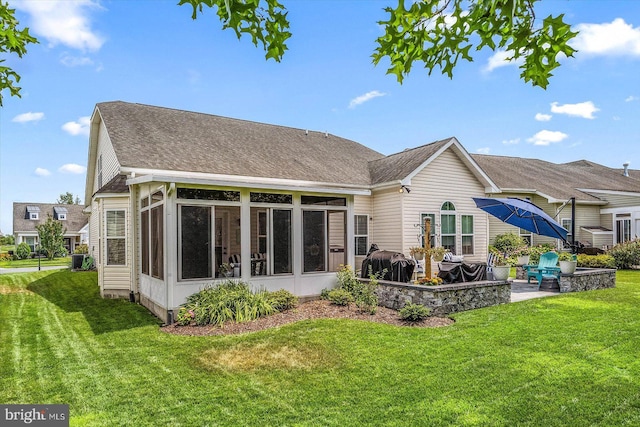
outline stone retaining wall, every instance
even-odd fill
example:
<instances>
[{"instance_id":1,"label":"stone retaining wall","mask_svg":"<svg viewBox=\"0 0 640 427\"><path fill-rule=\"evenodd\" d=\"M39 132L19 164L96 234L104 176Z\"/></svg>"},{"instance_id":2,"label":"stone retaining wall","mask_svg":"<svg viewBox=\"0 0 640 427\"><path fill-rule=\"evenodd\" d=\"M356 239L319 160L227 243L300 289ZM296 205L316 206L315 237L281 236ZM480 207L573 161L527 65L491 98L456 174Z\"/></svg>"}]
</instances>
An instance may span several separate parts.
<instances>
[{"instance_id":1,"label":"stone retaining wall","mask_svg":"<svg viewBox=\"0 0 640 427\"><path fill-rule=\"evenodd\" d=\"M559 284L560 292L574 292L610 288L614 288L616 281L616 269L577 268L574 274L561 274L560 277Z\"/></svg>"},{"instance_id":2,"label":"stone retaining wall","mask_svg":"<svg viewBox=\"0 0 640 427\"><path fill-rule=\"evenodd\" d=\"M507 281L485 281L461 283L436 286L425 286L386 281L380 281L377 290L379 305L398 310L408 302L416 304L421 304L431 309L433 315L442 316L457 312L501 304L509 303L511 298L511 284Z\"/></svg>"}]
</instances>

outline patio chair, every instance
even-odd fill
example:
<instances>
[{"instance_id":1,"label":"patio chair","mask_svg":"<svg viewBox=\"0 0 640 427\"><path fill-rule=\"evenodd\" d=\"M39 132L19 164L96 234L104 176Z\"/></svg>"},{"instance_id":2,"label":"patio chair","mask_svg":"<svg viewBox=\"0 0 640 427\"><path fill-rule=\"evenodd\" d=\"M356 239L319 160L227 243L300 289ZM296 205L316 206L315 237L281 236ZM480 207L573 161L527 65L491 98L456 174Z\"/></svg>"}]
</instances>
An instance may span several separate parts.
<instances>
[{"instance_id":1,"label":"patio chair","mask_svg":"<svg viewBox=\"0 0 640 427\"><path fill-rule=\"evenodd\" d=\"M487 260L486 273L486 279L488 280L492 280L493 278L493 272L494 262L496 255L495 253L489 252Z\"/></svg>"},{"instance_id":2,"label":"patio chair","mask_svg":"<svg viewBox=\"0 0 640 427\"><path fill-rule=\"evenodd\" d=\"M527 283L529 283L532 277L536 278L539 287L544 278L554 278L559 280L560 276L560 269L557 265L558 261L558 254L551 251L540 255L540 259L538 265L524 265L523 267L527 273Z\"/></svg>"}]
</instances>

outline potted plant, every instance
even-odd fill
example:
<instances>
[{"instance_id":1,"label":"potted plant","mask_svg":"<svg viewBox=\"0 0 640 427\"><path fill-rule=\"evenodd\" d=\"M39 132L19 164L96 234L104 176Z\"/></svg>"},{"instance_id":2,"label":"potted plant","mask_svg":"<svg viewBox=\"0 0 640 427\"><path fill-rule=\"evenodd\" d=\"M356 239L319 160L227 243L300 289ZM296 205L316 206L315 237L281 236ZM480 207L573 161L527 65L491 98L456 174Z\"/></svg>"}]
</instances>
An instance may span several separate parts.
<instances>
[{"instance_id":1,"label":"potted plant","mask_svg":"<svg viewBox=\"0 0 640 427\"><path fill-rule=\"evenodd\" d=\"M503 255L498 253L494 258L494 264L492 268L493 276L494 280L503 281L507 280L509 276L511 267L507 262L507 259Z\"/></svg>"},{"instance_id":2,"label":"potted plant","mask_svg":"<svg viewBox=\"0 0 640 427\"><path fill-rule=\"evenodd\" d=\"M426 254L432 258L435 262L439 262L443 260L445 253L449 252L447 248L441 247L433 247L428 249L427 248Z\"/></svg>"},{"instance_id":3,"label":"potted plant","mask_svg":"<svg viewBox=\"0 0 640 427\"><path fill-rule=\"evenodd\" d=\"M411 247L409 248L410 254L410 256L414 258L416 260L422 260L424 257L425 251L426 251L424 247Z\"/></svg>"},{"instance_id":4,"label":"potted plant","mask_svg":"<svg viewBox=\"0 0 640 427\"><path fill-rule=\"evenodd\" d=\"M559 252L559 261L560 269L562 274L572 274L575 272L577 265L577 256L568 252Z\"/></svg>"},{"instance_id":5,"label":"potted plant","mask_svg":"<svg viewBox=\"0 0 640 427\"><path fill-rule=\"evenodd\" d=\"M530 258L531 250L529 246L523 246L516 249L515 254L517 258L517 265L525 265L529 264Z\"/></svg>"}]
</instances>

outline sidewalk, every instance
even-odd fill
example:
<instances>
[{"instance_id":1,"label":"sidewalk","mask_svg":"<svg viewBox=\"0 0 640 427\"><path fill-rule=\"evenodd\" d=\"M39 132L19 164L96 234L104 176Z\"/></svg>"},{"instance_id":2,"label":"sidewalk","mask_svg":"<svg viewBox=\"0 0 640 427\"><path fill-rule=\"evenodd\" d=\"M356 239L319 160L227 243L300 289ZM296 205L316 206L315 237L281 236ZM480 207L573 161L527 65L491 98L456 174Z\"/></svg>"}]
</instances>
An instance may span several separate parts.
<instances>
[{"instance_id":1,"label":"sidewalk","mask_svg":"<svg viewBox=\"0 0 640 427\"><path fill-rule=\"evenodd\" d=\"M10 274L17 273L34 272L38 272L38 267L29 267L25 268L0 268L0 274ZM68 266L43 266L39 269L42 271L50 270L67 269L70 267Z\"/></svg>"}]
</instances>

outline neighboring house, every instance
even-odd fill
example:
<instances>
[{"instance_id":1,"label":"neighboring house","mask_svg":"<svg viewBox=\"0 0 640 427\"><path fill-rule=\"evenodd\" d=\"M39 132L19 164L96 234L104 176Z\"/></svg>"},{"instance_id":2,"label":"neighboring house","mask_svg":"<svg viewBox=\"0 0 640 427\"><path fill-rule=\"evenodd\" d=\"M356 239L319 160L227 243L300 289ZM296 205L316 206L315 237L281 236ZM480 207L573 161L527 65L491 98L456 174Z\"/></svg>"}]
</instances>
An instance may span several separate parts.
<instances>
[{"instance_id":1,"label":"neighboring house","mask_svg":"<svg viewBox=\"0 0 640 427\"><path fill-rule=\"evenodd\" d=\"M83 213L84 206L80 205L35 203L23 203L15 202L13 205L13 232L16 245L26 241L34 252L39 240L36 226L46 222L48 215L57 220L61 221L65 230L64 237L64 245L68 253L72 253L77 245L83 243L87 243L87 236L86 231L83 236L82 230L88 225L88 219L87 215Z\"/></svg>"},{"instance_id":2,"label":"neighboring house","mask_svg":"<svg viewBox=\"0 0 640 427\"><path fill-rule=\"evenodd\" d=\"M421 225L426 217L433 219L431 240L472 262L486 261L490 237L495 234L487 214L476 208L471 197L502 193L505 189L516 194L526 193L521 186L504 185L501 176L492 177L488 159L470 155L454 137L388 156L383 155L358 143L328 134L120 101L97 104L92 116L85 201L89 212L90 254L96 259L101 295L109 297L134 297L165 321L172 321L172 312L191 294L226 275L226 262L235 264L229 274L270 290L284 288L301 297L316 297L323 288L334 286L340 264L360 266L372 242L383 249L408 253L409 247L422 244ZM639 194L635 177L625 192ZM592 194L597 207L614 206ZM606 226L607 213L601 213L604 223L589 221L589 225Z\"/></svg>"},{"instance_id":3,"label":"neighboring house","mask_svg":"<svg viewBox=\"0 0 640 427\"><path fill-rule=\"evenodd\" d=\"M571 206L565 204L571 197L575 197L575 240L587 246L606 249L616 244L640 237L640 171L628 169L628 164L620 169L615 169L584 160L561 164L557 164L540 160L486 155L472 155L476 161L499 186L502 193L499 197L514 197L527 198L558 220L567 230L571 231ZM508 226L491 216L489 222L490 238L507 231L518 232L533 244L548 243L555 243L556 240L534 234Z\"/></svg>"}]
</instances>

